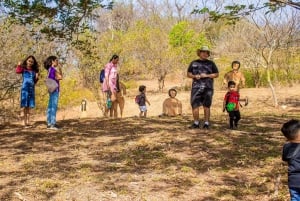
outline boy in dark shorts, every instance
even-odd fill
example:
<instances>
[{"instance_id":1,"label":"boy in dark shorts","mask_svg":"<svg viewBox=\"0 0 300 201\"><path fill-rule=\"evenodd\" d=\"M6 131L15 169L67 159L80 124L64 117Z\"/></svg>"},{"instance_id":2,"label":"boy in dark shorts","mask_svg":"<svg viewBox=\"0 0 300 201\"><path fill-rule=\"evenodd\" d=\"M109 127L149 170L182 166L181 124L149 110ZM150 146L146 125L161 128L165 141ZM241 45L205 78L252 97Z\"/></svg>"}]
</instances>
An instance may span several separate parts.
<instances>
[{"instance_id":1,"label":"boy in dark shorts","mask_svg":"<svg viewBox=\"0 0 300 201\"><path fill-rule=\"evenodd\" d=\"M203 105L204 113L204 121L203 128L208 129L209 127L210 112L210 108L212 103L213 91L213 79L218 77L219 73L217 67L214 62L207 59L210 55L210 50L206 45L197 50L197 54L199 57L199 59L193 61L189 66L187 72L187 77L192 78L193 80L191 94L191 103L194 122L189 128L200 128L199 117L199 107Z\"/></svg>"},{"instance_id":2,"label":"boy in dark shorts","mask_svg":"<svg viewBox=\"0 0 300 201\"><path fill-rule=\"evenodd\" d=\"M288 164L288 184L290 195L290 200L293 201L300 201L300 121L298 120L291 120L285 123L284 123L281 129L282 132L288 141L283 147L282 158L282 160L287 162Z\"/></svg>"}]
</instances>

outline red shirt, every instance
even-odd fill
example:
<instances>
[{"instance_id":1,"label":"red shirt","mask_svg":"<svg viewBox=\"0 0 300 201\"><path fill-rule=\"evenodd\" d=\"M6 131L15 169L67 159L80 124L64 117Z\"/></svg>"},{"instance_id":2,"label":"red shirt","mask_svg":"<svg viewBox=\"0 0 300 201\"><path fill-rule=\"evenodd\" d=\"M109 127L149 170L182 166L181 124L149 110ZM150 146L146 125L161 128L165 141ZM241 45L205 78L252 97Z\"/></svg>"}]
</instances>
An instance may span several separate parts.
<instances>
[{"instance_id":1,"label":"red shirt","mask_svg":"<svg viewBox=\"0 0 300 201\"><path fill-rule=\"evenodd\" d=\"M229 92L228 92L225 94L224 101L226 101L226 103L235 103L236 107L235 110L238 110L239 108L239 99L240 97L239 92L235 91L231 91Z\"/></svg>"}]
</instances>

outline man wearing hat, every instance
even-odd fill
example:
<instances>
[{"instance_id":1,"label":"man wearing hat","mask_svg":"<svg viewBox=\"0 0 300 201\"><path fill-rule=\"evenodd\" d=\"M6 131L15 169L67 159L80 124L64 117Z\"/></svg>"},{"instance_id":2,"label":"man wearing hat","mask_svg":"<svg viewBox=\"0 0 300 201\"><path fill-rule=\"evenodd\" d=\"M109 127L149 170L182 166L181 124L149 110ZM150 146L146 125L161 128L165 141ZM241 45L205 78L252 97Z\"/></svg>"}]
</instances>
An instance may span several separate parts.
<instances>
[{"instance_id":1,"label":"man wearing hat","mask_svg":"<svg viewBox=\"0 0 300 201\"><path fill-rule=\"evenodd\" d=\"M213 79L218 77L219 75L218 69L214 62L208 59L210 55L210 51L207 46L203 46L197 50L197 54L199 59L192 61L189 66L187 72L187 77L192 78L193 80L192 84L191 97L191 101L192 111L194 122L189 128L200 128L199 115L199 107L203 105L204 113L204 121L203 128L208 130L209 126L210 112L210 108L212 104L213 90Z\"/></svg>"}]
</instances>

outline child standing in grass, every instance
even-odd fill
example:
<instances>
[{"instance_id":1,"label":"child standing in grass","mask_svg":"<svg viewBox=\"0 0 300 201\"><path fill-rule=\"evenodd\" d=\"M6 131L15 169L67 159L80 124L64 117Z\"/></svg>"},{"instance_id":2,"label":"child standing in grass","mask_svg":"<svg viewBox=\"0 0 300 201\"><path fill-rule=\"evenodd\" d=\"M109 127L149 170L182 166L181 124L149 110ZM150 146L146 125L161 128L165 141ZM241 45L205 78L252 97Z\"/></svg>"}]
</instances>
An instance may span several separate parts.
<instances>
[{"instance_id":1,"label":"child standing in grass","mask_svg":"<svg viewBox=\"0 0 300 201\"><path fill-rule=\"evenodd\" d=\"M223 103L223 112L227 111L229 115L229 123L230 129L233 129L238 127L238 123L241 118L240 111L239 112L240 101L245 101L245 107L248 103L248 101L247 97L244 99L240 99L240 95L238 91L237 92L236 83L233 81L229 81L228 84L228 91L225 95Z\"/></svg>"},{"instance_id":2,"label":"child standing in grass","mask_svg":"<svg viewBox=\"0 0 300 201\"><path fill-rule=\"evenodd\" d=\"M146 101L150 107L150 102L148 100L146 96L146 86L142 85L140 87L139 85L139 90L140 94L136 96L136 102L139 106L140 112L139 116L142 117L146 117L147 115L147 110Z\"/></svg>"},{"instance_id":3,"label":"child standing in grass","mask_svg":"<svg viewBox=\"0 0 300 201\"><path fill-rule=\"evenodd\" d=\"M284 123L281 129L282 132L288 141L283 147L282 158L282 160L287 162L288 164L288 184L290 195L291 201L300 201L300 121L298 120L291 120L285 123Z\"/></svg>"},{"instance_id":4,"label":"child standing in grass","mask_svg":"<svg viewBox=\"0 0 300 201\"><path fill-rule=\"evenodd\" d=\"M20 102L21 108L24 108L24 123L25 128L30 127L29 121L30 117L30 108L34 108L35 106L35 84L36 84L38 80L39 68L38 64L34 56L28 56L23 62L19 62L17 67L16 69L16 73L21 74L23 78L21 90L21 100Z\"/></svg>"},{"instance_id":5,"label":"child standing in grass","mask_svg":"<svg viewBox=\"0 0 300 201\"><path fill-rule=\"evenodd\" d=\"M58 88L51 93L49 91L49 99L47 113L47 128L53 130L57 130L59 129L57 125L56 124L56 116L58 105L59 94L60 90L60 84L59 86L60 79L61 81L63 77L62 73L62 69L59 67L58 58L55 56L49 56L44 62L44 66L45 68L48 72L48 78L52 79L56 81L58 85Z\"/></svg>"}]
</instances>

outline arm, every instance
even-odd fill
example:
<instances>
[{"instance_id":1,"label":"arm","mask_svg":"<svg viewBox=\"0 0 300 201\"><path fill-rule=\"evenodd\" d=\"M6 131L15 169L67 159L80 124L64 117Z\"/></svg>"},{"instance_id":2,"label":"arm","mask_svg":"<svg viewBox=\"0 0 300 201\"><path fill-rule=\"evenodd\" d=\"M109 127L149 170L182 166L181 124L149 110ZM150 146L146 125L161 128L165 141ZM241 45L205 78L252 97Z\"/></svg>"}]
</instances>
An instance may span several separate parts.
<instances>
[{"instance_id":1,"label":"arm","mask_svg":"<svg viewBox=\"0 0 300 201\"><path fill-rule=\"evenodd\" d=\"M39 73L36 73L35 76L34 83L36 84L38 82L39 78Z\"/></svg>"},{"instance_id":2,"label":"arm","mask_svg":"<svg viewBox=\"0 0 300 201\"><path fill-rule=\"evenodd\" d=\"M146 96L145 99L145 100L148 104L150 107L150 102L148 100Z\"/></svg>"},{"instance_id":3,"label":"arm","mask_svg":"<svg viewBox=\"0 0 300 201\"><path fill-rule=\"evenodd\" d=\"M123 93L123 95L126 95L126 86L121 82L119 82L120 86L121 89L120 89Z\"/></svg>"},{"instance_id":4,"label":"arm","mask_svg":"<svg viewBox=\"0 0 300 201\"><path fill-rule=\"evenodd\" d=\"M105 79L104 80L108 90L110 90L109 80L110 72L112 67L109 62L107 65L106 63L105 70Z\"/></svg>"},{"instance_id":5,"label":"arm","mask_svg":"<svg viewBox=\"0 0 300 201\"><path fill-rule=\"evenodd\" d=\"M244 88L245 86L245 78L243 73L241 73L241 87Z\"/></svg>"},{"instance_id":6,"label":"arm","mask_svg":"<svg viewBox=\"0 0 300 201\"><path fill-rule=\"evenodd\" d=\"M182 113L182 105L181 101L178 100L178 114L181 115Z\"/></svg>"},{"instance_id":7,"label":"arm","mask_svg":"<svg viewBox=\"0 0 300 201\"><path fill-rule=\"evenodd\" d=\"M166 114L167 112L167 98L163 103L163 109L162 114Z\"/></svg>"},{"instance_id":8,"label":"arm","mask_svg":"<svg viewBox=\"0 0 300 201\"><path fill-rule=\"evenodd\" d=\"M223 86L227 87L228 81L229 81L228 78L228 74L227 72L224 76L223 82Z\"/></svg>"},{"instance_id":9,"label":"arm","mask_svg":"<svg viewBox=\"0 0 300 201\"><path fill-rule=\"evenodd\" d=\"M219 75L219 73L215 73L209 74L201 73L200 76L200 78L209 78L213 79L218 77Z\"/></svg>"},{"instance_id":10,"label":"arm","mask_svg":"<svg viewBox=\"0 0 300 201\"><path fill-rule=\"evenodd\" d=\"M58 80L62 80L63 78L61 66L60 68L59 66L55 72L55 79Z\"/></svg>"},{"instance_id":11,"label":"arm","mask_svg":"<svg viewBox=\"0 0 300 201\"><path fill-rule=\"evenodd\" d=\"M19 74L23 73L23 67L21 66L21 62L19 62L16 69L16 73Z\"/></svg>"}]
</instances>

